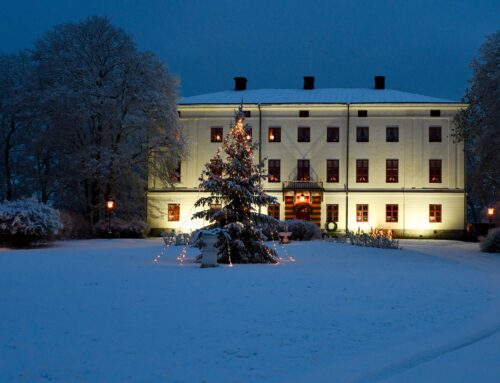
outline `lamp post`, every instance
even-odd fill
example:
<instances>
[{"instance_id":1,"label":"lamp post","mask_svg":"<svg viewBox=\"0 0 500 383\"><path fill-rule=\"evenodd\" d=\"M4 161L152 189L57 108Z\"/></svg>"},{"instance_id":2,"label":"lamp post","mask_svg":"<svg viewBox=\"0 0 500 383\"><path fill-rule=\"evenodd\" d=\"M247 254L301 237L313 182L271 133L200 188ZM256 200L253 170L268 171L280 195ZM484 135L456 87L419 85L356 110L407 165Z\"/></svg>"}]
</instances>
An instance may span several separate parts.
<instances>
[{"instance_id":1,"label":"lamp post","mask_svg":"<svg viewBox=\"0 0 500 383\"><path fill-rule=\"evenodd\" d=\"M108 216L108 238L111 239L111 233L112 235L111 228L111 213L115 206L115 202L111 199L106 202L106 208Z\"/></svg>"},{"instance_id":2,"label":"lamp post","mask_svg":"<svg viewBox=\"0 0 500 383\"><path fill-rule=\"evenodd\" d=\"M495 211L495 209L493 208L488 208L487 211L487 215L489 220L489 224L490 228L492 226L492 222Z\"/></svg>"}]
</instances>

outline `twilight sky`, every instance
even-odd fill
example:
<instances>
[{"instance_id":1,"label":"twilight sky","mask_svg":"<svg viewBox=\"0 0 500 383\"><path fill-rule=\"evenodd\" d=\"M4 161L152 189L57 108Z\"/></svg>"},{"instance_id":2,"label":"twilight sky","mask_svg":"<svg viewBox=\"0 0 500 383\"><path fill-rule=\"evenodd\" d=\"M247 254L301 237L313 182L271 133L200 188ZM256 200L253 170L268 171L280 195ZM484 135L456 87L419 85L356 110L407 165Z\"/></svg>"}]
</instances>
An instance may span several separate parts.
<instances>
[{"instance_id":1,"label":"twilight sky","mask_svg":"<svg viewBox=\"0 0 500 383\"><path fill-rule=\"evenodd\" d=\"M181 95L188 96L233 88L233 76L247 76L249 88L300 88L303 75L315 75L317 87L372 87L373 76L378 74L387 76L386 86L390 88L454 100L460 100L471 74L469 63L486 36L500 27L500 1L496 0L430 0L376 0L372 1L336 0L255 0L251 1L225 0L214 1L188 0L84 0L2 0L0 19L0 53L12 53L32 46L33 41L56 24L81 20L90 15L108 16L114 24L123 28L133 36L140 49L154 51L181 79Z\"/></svg>"}]
</instances>

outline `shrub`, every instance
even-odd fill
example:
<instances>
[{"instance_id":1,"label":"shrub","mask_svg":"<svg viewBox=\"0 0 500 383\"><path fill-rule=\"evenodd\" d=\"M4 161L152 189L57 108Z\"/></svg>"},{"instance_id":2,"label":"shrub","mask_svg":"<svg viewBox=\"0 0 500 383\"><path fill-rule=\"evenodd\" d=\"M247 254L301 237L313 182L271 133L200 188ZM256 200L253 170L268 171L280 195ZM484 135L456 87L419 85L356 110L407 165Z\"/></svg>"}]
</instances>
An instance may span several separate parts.
<instances>
[{"instance_id":1,"label":"shrub","mask_svg":"<svg viewBox=\"0 0 500 383\"><path fill-rule=\"evenodd\" d=\"M392 238L392 234L387 233L382 230L376 230L369 234L365 233L358 233L348 232L347 235L352 245L368 247L372 247L388 249L398 249L400 248L398 240Z\"/></svg>"},{"instance_id":2,"label":"shrub","mask_svg":"<svg viewBox=\"0 0 500 383\"><path fill-rule=\"evenodd\" d=\"M494 229L491 229L489 232L487 236L480 244L480 248L482 252L488 252L492 253L496 252L500 252L500 227Z\"/></svg>"},{"instance_id":3,"label":"shrub","mask_svg":"<svg viewBox=\"0 0 500 383\"><path fill-rule=\"evenodd\" d=\"M138 220L134 220L129 222L119 218L115 218L111 220L111 233L109 233L109 223L107 219L98 222L94 227L97 235L103 238L106 238L110 236L114 238L142 238L146 237L150 229L149 225L142 221Z\"/></svg>"},{"instance_id":4,"label":"shrub","mask_svg":"<svg viewBox=\"0 0 500 383\"><path fill-rule=\"evenodd\" d=\"M23 199L25 200L7 201L0 204L0 240L9 245L16 247L21 247L42 244L54 240L56 235L63 227L59 215L58 211L48 206L33 199Z\"/></svg>"},{"instance_id":5,"label":"shrub","mask_svg":"<svg viewBox=\"0 0 500 383\"><path fill-rule=\"evenodd\" d=\"M315 224L313 222L301 220L286 220L288 221L281 222L279 226L279 232L287 230L292 233L291 239L296 240L302 240L321 239L321 232L319 227Z\"/></svg>"},{"instance_id":6,"label":"shrub","mask_svg":"<svg viewBox=\"0 0 500 383\"><path fill-rule=\"evenodd\" d=\"M60 218L63 225L63 229L58 233L58 238L63 239L81 239L90 238L92 233L91 228L88 222L83 215L78 213L65 211L60 211Z\"/></svg>"}]
</instances>

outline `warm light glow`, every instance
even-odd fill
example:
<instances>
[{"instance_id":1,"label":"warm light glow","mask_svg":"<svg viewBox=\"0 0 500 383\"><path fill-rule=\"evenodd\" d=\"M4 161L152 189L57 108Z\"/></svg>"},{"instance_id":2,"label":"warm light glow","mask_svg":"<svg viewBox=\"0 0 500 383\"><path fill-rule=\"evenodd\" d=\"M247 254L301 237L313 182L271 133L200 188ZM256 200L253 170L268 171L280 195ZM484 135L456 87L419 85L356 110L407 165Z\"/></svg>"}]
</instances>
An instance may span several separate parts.
<instances>
[{"instance_id":1,"label":"warm light glow","mask_svg":"<svg viewBox=\"0 0 500 383\"><path fill-rule=\"evenodd\" d=\"M269 139L272 141L274 141L275 137L273 134L270 134Z\"/></svg>"},{"instance_id":2,"label":"warm light glow","mask_svg":"<svg viewBox=\"0 0 500 383\"><path fill-rule=\"evenodd\" d=\"M305 196L303 192L300 196L300 201L303 202L304 202L305 198Z\"/></svg>"},{"instance_id":3,"label":"warm light glow","mask_svg":"<svg viewBox=\"0 0 500 383\"><path fill-rule=\"evenodd\" d=\"M115 206L115 204L113 200L108 200L110 201L107 201L106 205L107 209L112 210Z\"/></svg>"},{"instance_id":4,"label":"warm light glow","mask_svg":"<svg viewBox=\"0 0 500 383\"><path fill-rule=\"evenodd\" d=\"M488 216L491 217L494 215L494 210L496 209L492 208L488 208L487 211Z\"/></svg>"}]
</instances>

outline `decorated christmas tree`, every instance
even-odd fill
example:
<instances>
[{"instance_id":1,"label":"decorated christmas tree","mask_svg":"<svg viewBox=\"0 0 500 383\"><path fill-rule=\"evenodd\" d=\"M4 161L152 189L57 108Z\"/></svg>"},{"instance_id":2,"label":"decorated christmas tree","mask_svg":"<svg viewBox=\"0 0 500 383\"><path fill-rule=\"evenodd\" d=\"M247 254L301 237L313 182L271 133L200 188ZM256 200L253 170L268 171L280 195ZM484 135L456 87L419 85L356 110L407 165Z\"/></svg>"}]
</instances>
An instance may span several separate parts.
<instances>
[{"instance_id":1,"label":"decorated christmas tree","mask_svg":"<svg viewBox=\"0 0 500 383\"><path fill-rule=\"evenodd\" d=\"M207 208L194 214L192 218L200 218L210 221L214 226L224 230L228 235L220 235L216 244L218 251L218 263L277 263L277 256L274 250L265 245L259 224L273 220L270 216L260 214L257 210L261 207L275 202L275 198L266 194L263 190L261 185L266 176L262 171L263 167L254 163L253 152L257 146L251 139L249 127L245 125L242 105L235 113L235 121L228 135L224 138L222 148L219 148L213 159L207 164L200 178L200 189L211 194L196 201L195 207L205 207Z\"/></svg>"}]
</instances>

